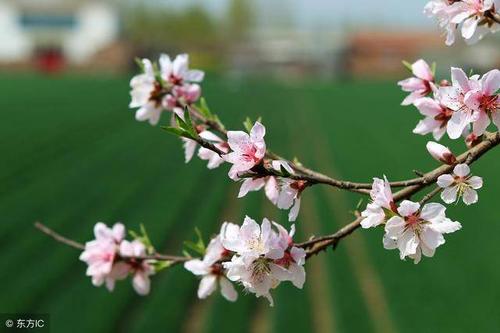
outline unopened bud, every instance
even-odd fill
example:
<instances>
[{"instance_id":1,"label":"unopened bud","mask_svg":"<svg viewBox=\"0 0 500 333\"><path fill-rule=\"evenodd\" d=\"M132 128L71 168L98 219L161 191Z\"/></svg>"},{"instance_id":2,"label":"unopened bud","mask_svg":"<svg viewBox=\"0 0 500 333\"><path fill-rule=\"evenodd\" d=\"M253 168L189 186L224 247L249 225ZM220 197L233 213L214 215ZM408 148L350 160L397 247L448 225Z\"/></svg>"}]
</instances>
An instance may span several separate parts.
<instances>
[{"instance_id":1,"label":"unopened bud","mask_svg":"<svg viewBox=\"0 0 500 333\"><path fill-rule=\"evenodd\" d=\"M449 165L452 165L456 163L456 158L449 148L435 142L431 141L427 143L426 147L431 156L437 160Z\"/></svg>"}]
</instances>

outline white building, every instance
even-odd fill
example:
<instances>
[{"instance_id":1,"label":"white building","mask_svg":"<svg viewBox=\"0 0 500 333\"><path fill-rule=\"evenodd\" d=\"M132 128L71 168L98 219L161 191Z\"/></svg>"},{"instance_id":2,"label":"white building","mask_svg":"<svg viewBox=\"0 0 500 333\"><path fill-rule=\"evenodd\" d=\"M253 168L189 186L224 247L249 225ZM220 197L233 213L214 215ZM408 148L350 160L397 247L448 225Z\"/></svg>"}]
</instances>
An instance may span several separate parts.
<instances>
[{"instance_id":1,"label":"white building","mask_svg":"<svg viewBox=\"0 0 500 333\"><path fill-rule=\"evenodd\" d=\"M70 64L83 64L90 60L96 53L104 49L116 41L119 36L119 15L113 7L102 1L54 0L0 0L0 63L12 63L29 61L40 51L48 48L59 53Z\"/></svg>"}]
</instances>

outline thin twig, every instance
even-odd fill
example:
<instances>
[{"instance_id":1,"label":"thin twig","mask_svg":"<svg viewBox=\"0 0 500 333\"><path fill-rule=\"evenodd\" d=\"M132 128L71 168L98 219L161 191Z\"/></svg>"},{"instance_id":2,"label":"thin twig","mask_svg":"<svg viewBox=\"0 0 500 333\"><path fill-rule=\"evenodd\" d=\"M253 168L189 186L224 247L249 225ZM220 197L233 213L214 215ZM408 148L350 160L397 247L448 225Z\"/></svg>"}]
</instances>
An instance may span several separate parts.
<instances>
[{"instance_id":1,"label":"thin twig","mask_svg":"<svg viewBox=\"0 0 500 333\"><path fill-rule=\"evenodd\" d=\"M430 200L436 195L440 193L440 192L444 189L438 186L437 187L432 190L432 191L427 194L421 199L419 203L421 206L428 202Z\"/></svg>"},{"instance_id":2,"label":"thin twig","mask_svg":"<svg viewBox=\"0 0 500 333\"><path fill-rule=\"evenodd\" d=\"M141 256L119 256L119 259L127 261L132 260L142 261L143 260L148 260L169 261L171 265L173 265L187 261L193 259L193 257L168 255L159 253L149 255ZM37 229L59 242L79 250L85 250L85 245L61 235L52 229L43 224L39 222L35 222L34 225Z\"/></svg>"}]
</instances>

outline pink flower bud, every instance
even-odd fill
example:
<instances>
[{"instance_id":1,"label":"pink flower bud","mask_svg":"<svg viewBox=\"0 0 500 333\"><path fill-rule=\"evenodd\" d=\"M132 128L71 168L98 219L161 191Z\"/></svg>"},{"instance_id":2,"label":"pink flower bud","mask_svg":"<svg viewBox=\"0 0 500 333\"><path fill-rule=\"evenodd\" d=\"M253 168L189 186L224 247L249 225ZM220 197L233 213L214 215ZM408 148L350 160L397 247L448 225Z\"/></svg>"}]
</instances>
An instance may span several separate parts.
<instances>
[{"instance_id":1,"label":"pink flower bud","mask_svg":"<svg viewBox=\"0 0 500 333\"><path fill-rule=\"evenodd\" d=\"M427 150L431 154L433 158L446 164L451 165L456 163L456 158L449 148L435 142L431 141L429 141L426 146Z\"/></svg>"}]
</instances>

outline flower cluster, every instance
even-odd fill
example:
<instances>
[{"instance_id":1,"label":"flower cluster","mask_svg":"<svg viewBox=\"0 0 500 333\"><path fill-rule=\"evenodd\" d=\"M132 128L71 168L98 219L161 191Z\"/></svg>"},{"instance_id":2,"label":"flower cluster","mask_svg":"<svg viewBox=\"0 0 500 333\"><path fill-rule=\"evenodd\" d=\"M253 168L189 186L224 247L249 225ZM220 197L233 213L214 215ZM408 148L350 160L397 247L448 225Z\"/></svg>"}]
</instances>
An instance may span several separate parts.
<instances>
[{"instance_id":1,"label":"flower cluster","mask_svg":"<svg viewBox=\"0 0 500 333\"><path fill-rule=\"evenodd\" d=\"M457 29L468 44L472 44L480 40L489 32L495 32L499 29L500 17L498 11L500 7L500 2L497 0L432 0L424 7L424 12L427 16L436 18L440 26L446 33L446 44L451 45L455 42Z\"/></svg>"},{"instance_id":2,"label":"flower cluster","mask_svg":"<svg viewBox=\"0 0 500 333\"><path fill-rule=\"evenodd\" d=\"M419 60L412 65L414 77L398 82L403 90L412 92L401 104L406 105L413 104L425 118L418 123L413 132L417 134L425 135L431 133L436 140L440 140L446 132L452 140L463 136L470 142L474 141L484 133L492 121L496 127L500 129L500 100L497 93L500 88L500 70L496 69L490 71L482 76L476 75L469 76L460 68L451 68L451 84L444 80L440 85L436 85L433 72L427 63L423 60Z\"/></svg>"},{"instance_id":3,"label":"flower cluster","mask_svg":"<svg viewBox=\"0 0 500 333\"><path fill-rule=\"evenodd\" d=\"M423 206L421 210L421 204L405 200L398 206L394 203L392 192L388 181L375 178L373 184L372 189L370 194L372 201L362 213L363 219L361 223L363 228L369 228L384 224L385 234L383 240L384 249L394 249L398 248L400 252L400 258L403 260L407 257L413 258L416 265L421 259L422 254L428 257L433 257L436 248L445 243L443 234L455 232L461 228L460 223L452 221L445 216L445 207L437 203L430 203Z\"/></svg>"},{"instance_id":4,"label":"flower cluster","mask_svg":"<svg viewBox=\"0 0 500 333\"><path fill-rule=\"evenodd\" d=\"M205 298L215 290L219 283L222 295L227 299L234 302L237 298L237 294L233 286L229 281L241 284L246 291L253 293L258 297L266 297L272 306L273 300L269 290L276 288L282 281L290 281L298 288L302 288L305 281L305 271L303 266L305 262L305 251L295 246L292 239L294 232L294 225L290 233L276 222L271 223L268 219L264 219L261 225L247 216L242 226L226 222L223 225L219 234L211 240L203 259L194 259L185 263L185 268L194 274L202 277L198 291L198 298ZM275 229L271 228L274 223Z\"/></svg>"},{"instance_id":5,"label":"flower cluster","mask_svg":"<svg viewBox=\"0 0 500 333\"><path fill-rule=\"evenodd\" d=\"M108 228L104 223L99 222L95 225L94 230L95 239L86 243L85 248L80 256L80 260L86 262L88 266L86 274L91 277L93 285L98 286L105 284L108 290L112 291L115 285L115 281L125 279L128 275L133 275L132 282L133 286L137 293L141 295L147 295L150 290L150 281L149 276L155 273L153 260L144 260L139 258L146 256L147 252L146 247L140 240L136 239L132 241L125 240L125 229L124 225L120 223L116 223L112 228Z\"/></svg>"},{"instance_id":6,"label":"flower cluster","mask_svg":"<svg viewBox=\"0 0 500 333\"><path fill-rule=\"evenodd\" d=\"M162 54L159 60L159 68L148 59L142 59L141 62L143 73L133 77L130 83L131 89L131 97L130 108L138 108L135 115L137 120L142 121L148 120L151 125L157 125L164 110L173 111L182 117L183 107L194 103L200 98L201 92L201 88L197 83L203 80L204 74L202 71L189 69L189 59L187 54L183 54L179 55L172 61L168 55Z\"/></svg>"}]
</instances>

